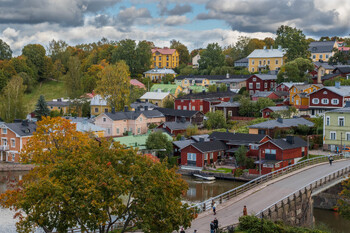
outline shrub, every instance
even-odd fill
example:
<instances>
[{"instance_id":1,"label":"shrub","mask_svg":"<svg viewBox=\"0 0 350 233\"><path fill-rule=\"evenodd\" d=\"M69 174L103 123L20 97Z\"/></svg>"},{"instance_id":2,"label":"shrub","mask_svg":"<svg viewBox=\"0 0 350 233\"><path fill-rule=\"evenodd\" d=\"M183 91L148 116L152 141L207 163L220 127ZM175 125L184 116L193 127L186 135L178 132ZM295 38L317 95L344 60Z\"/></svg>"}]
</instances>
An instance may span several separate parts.
<instances>
[{"instance_id":1,"label":"shrub","mask_svg":"<svg viewBox=\"0 0 350 233\"><path fill-rule=\"evenodd\" d=\"M234 172L234 177L238 177L242 176L243 172L243 170L239 168L237 168Z\"/></svg>"}]
</instances>

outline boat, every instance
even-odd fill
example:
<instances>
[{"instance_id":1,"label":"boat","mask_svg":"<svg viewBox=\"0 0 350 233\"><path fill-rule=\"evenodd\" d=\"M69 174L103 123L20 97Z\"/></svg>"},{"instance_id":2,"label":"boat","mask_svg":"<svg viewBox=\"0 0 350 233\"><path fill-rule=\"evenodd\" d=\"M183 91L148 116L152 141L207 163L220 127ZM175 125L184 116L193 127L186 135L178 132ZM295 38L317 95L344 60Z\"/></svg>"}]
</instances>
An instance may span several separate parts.
<instances>
[{"instance_id":1,"label":"boat","mask_svg":"<svg viewBox=\"0 0 350 233\"><path fill-rule=\"evenodd\" d=\"M201 179L207 180L211 181L216 179L215 178L214 176L207 176L199 174L193 174L193 176L194 176Z\"/></svg>"}]
</instances>

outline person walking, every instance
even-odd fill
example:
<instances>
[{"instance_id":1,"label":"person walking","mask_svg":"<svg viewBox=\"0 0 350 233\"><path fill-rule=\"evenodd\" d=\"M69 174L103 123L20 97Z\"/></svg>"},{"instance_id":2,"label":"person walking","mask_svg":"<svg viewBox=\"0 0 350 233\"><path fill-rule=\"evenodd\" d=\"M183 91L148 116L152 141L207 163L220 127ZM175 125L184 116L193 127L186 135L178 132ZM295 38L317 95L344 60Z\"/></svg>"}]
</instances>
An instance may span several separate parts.
<instances>
[{"instance_id":1,"label":"person walking","mask_svg":"<svg viewBox=\"0 0 350 233\"><path fill-rule=\"evenodd\" d=\"M243 216L247 216L247 209L246 205L244 205L243 212Z\"/></svg>"},{"instance_id":2,"label":"person walking","mask_svg":"<svg viewBox=\"0 0 350 233\"><path fill-rule=\"evenodd\" d=\"M180 233L185 233L185 231L183 227L182 227L180 231Z\"/></svg>"},{"instance_id":3,"label":"person walking","mask_svg":"<svg viewBox=\"0 0 350 233\"><path fill-rule=\"evenodd\" d=\"M216 215L216 201L215 203L214 201L212 206L214 215Z\"/></svg>"},{"instance_id":4,"label":"person walking","mask_svg":"<svg viewBox=\"0 0 350 233\"><path fill-rule=\"evenodd\" d=\"M210 233L215 233L215 227L214 222L213 220L210 224Z\"/></svg>"},{"instance_id":5,"label":"person walking","mask_svg":"<svg viewBox=\"0 0 350 233\"><path fill-rule=\"evenodd\" d=\"M333 160L333 158L330 154L329 158L329 162L331 167Z\"/></svg>"},{"instance_id":6,"label":"person walking","mask_svg":"<svg viewBox=\"0 0 350 233\"><path fill-rule=\"evenodd\" d=\"M219 225L217 218L215 218L213 222L214 224L215 232L219 231L218 230L218 223Z\"/></svg>"}]
</instances>

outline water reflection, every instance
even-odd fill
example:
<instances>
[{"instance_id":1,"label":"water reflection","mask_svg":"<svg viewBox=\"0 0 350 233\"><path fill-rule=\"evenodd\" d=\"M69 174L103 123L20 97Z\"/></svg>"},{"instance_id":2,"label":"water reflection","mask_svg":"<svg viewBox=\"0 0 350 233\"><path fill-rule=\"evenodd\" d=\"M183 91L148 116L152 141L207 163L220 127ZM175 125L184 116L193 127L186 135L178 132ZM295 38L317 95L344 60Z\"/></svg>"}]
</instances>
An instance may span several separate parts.
<instances>
[{"instance_id":1,"label":"water reflection","mask_svg":"<svg viewBox=\"0 0 350 233\"><path fill-rule=\"evenodd\" d=\"M218 195L234 188L240 185L244 184L244 182L240 182L228 180L203 181L203 180L196 178L192 176L183 176L182 178L189 184L189 188L186 195L185 195L184 199L191 202L200 202L206 200L210 198Z\"/></svg>"},{"instance_id":2,"label":"water reflection","mask_svg":"<svg viewBox=\"0 0 350 233\"><path fill-rule=\"evenodd\" d=\"M29 172L27 171L10 171L6 172L0 172L0 193L3 193L12 186L10 185L13 184L19 181L20 180L22 180L23 176Z\"/></svg>"},{"instance_id":3,"label":"water reflection","mask_svg":"<svg viewBox=\"0 0 350 233\"><path fill-rule=\"evenodd\" d=\"M338 213L333 211L320 209L314 208L314 212L315 224L318 225L324 225L333 233L346 233L350 232L350 221L344 218Z\"/></svg>"}]
</instances>

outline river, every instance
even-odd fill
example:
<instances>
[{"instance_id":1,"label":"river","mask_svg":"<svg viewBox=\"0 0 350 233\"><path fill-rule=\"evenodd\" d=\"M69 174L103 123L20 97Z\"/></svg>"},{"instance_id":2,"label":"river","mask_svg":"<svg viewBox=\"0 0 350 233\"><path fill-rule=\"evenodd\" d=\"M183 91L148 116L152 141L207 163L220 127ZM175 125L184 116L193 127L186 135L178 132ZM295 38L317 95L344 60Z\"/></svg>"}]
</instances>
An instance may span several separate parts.
<instances>
[{"instance_id":1,"label":"river","mask_svg":"<svg viewBox=\"0 0 350 233\"><path fill-rule=\"evenodd\" d=\"M193 203L197 203L220 194L236 187L243 184L243 182L239 182L227 180L204 181L188 176L183 176L183 178L189 185L189 189L186 194L184 198L187 201ZM350 232L350 221L346 220L337 213L331 211L316 209L315 207L314 211L315 223L318 225L324 225L333 232L338 233L346 233ZM14 212L7 209L0 208L0 232L15 233L16 231L15 224L17 220L13 219ZM19 180L28 172L26 171L24 172L0 172L0 193L6 191L8 187L7 186L8 180Z\"/></svg>"}]
</instances>

